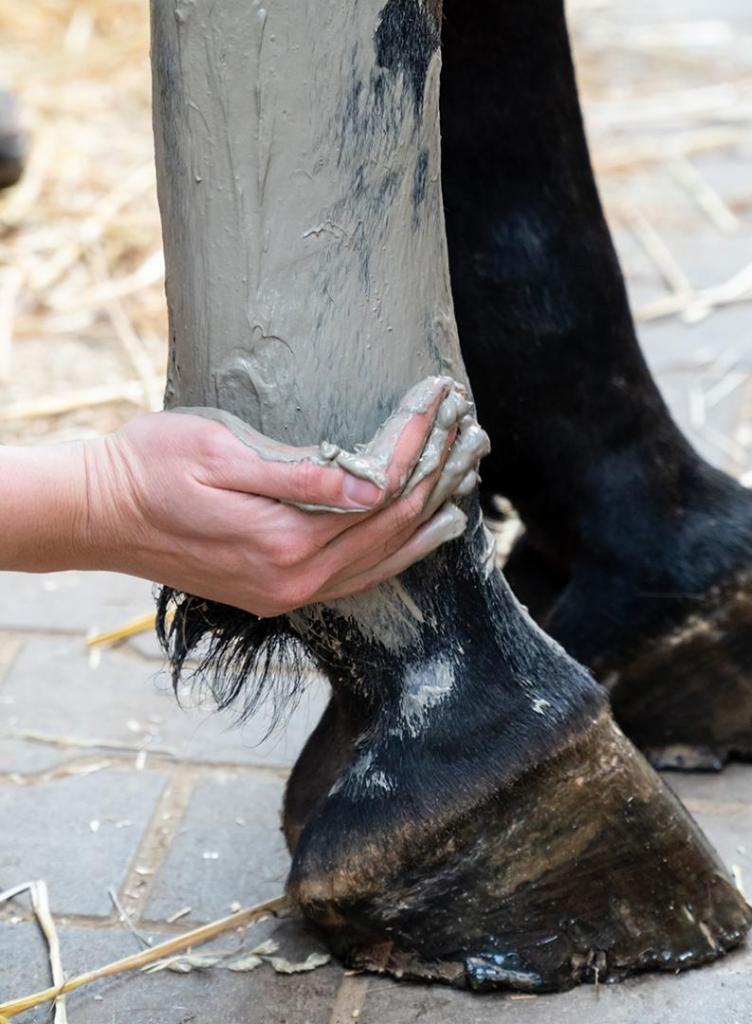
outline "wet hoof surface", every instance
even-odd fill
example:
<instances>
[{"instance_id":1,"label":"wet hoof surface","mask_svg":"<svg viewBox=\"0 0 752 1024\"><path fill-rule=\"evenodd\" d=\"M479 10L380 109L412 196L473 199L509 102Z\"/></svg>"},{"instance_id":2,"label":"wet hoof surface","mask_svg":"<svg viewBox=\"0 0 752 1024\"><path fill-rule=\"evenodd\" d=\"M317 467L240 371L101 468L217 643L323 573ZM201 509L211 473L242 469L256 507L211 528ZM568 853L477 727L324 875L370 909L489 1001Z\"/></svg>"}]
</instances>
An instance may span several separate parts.
<instances>
[{"instance_id":1,"label":"wet hoof surface","mask_svg":"<svg viewBox=\"0 0 752 1024\"><path fill-rule=\"evenodd\" d=\"M752 920L752 913L690 817L604 711L560 751L517 777L480 792L460 786L446 789L445 800L428 806L415 799L417 779L409 777L383 802L363 800L349 836L343 839L327 809L338 797L331 794L304 829L296 850L289 889L307 917L322 928L332 949L349 967L482 990L509 989L532 992L561 991L582 982L615 981L645 969L676 971L711 961L742 942Z\"/></svg>"},{"instance_id":2,"label":"wet hoof surface","mask_svg":"<svg viewBox=\"0 0 752 1024\"><path fill-rule=\"evenodd\" d=\"M647 642L639 653L620 668L609 670L602 674L603 683L609 691L615 716L625 731L657 768L666 769L718 771L730 760L752 760L752 575L745 574L726 586L714 588L701 600L700 608L672 631Z\"/></svg>"}]
</instances>

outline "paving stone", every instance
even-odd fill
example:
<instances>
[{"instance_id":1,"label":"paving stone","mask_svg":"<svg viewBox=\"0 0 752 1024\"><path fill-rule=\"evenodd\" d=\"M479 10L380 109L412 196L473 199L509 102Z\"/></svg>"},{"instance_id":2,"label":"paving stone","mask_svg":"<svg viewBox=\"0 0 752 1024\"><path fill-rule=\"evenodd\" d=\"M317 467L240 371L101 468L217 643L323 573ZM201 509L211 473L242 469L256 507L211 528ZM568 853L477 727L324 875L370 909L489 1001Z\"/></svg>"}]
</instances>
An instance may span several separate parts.
<instances>
[{"instance_id":1,"label":"paving stone","mask_svg":"<svg viewBox=\"0 0 752 1024\"><path fill-rule=\"evenodd\" d=\"M0 1002L16 999L48 987L51 983L46 945L38 927L34 924L24 922L13 924L0 922ZM30 1024L36 1018L43 1020L43 1010L23 1015ZM24 897L24 904L28 900ZM17 1020L24 1020L23 1016Z\"/></svg>"},{"instance_id":2,"label":"paving stone","mask_svg":"<svg viewBox=\"0 0 752 1024\"><path fill-rule=\"evenodd\" d=\"M747 0L720 0L711 9L706 0L630 0L629 4L623 2L608 4L609 20L615 25L627 25L650 26L663 23L685 23L695 21L721 20L729 22L737 30L752 30L752 12Z\"/></svg>"},{"instance_id":3,"label":"paving stone","mask_svg":"<svg viewBox=\"0 0 752 1024\"><path fill-rule=\"evenodd\" d=\"M687 372L679 373L664 372L657 377L657 382L674 419L702 457L715 466L737 475L745 471L752 455L736 438L737 430L747 399L748 378L745 373L738 388L724 394L717 388L720 384L725 392L728 378Z\"/></svg>"},{"instance_id":4,"label":"paving stone","mask_svg":"<svg viewBox=\"0 0 752 1024\"><path fill-rule=\"evenodd\" d=\"M737 305L718 309L699 323L687 324L676 317L639 325L639 334L643 351L654 373L675 372L686 370L718 375L724 368L718 365L721 358L726 365L724 373L739 368L749 372L752 368L752 332L750 328L749 306Z\"/></svg>"},{"instance_id":5,"label":"paving stone","mask_svg":"<svg viewBox=\"0 0 752 1024\"><path fill-rule=\"evenodd\" d=\"M0 629L87 633L91 631L105 631L122 625L127 621L153 609L152 586L149 582L121 574L72 572L45 574L30 574L6 572L0 574Z\"/></svg>"},{"instance_id":6,"label":"paving stone","mask_svg":"<svg viewBox=\"0 0 752 1024\"><path fill-rule=\"evenodd\" d=\"M234 901L250 906L283 893L289 860L280 828L283 784L279 779L259 773L251 776L222 776L203 781L194 790L180 831L155 882L145 914L146 919L160 921L186 907L193 908L186 920L205 921L226 915Z\"/></svg>"},{"instance_id":7,"label":"paving stone","mask_svg":"<svg viewBox=\"0 0 752 1024\"><path fill-rule=\"evenodd\" d=\"M303 975L278 975L266 964L249 973L235 973L218 968L182 976L165 970L152 975L134 972L102 980L67 997L68 1014L71 1024L188 1024L192 1022L216 1021L225 1024L327 1024L342 971L332 964ZM0 1001L19 997L49 985L46 952L37 928L31 924L0 925ZM72 975L139 951L132 936L123 930L62 927L60 931L62 958L65 971ZM270 934L280 943L280 954L295 959L290 942L281 935L279 924L263 931L264 925L247 933L243 944L246 948ZM48 1020L48 1005L13 1018L20 1024L41 1024ZM200 949L202 953L238 948L238 937L227 935ZM299 936L296 947L303 953L318 948L310 937ZM150 935L157 943L168 937L157 932Z\"/></svg>"},{"instance_id":8,"label":"paving stone","mask_svg":"<svg viewBox=\"0 0 752 1024\"><path fill-rule=\"evenodd\" d=\"M735 871L748 898L752 897L752 765L731 765L721 774L679 773L664 773L665 780L683 801L708 837L729 869Z\"/></svg>"},{"instance_id":9,"label":"paving stone","mask_svg":"<svg viewBox=\"0 0 752 1024\"><path fill-rule=\"evenodd\" d=\"M0 680L1 680L15 658L22 645L22 639L16 635L9 633L0 633Z\"/></svg>"},{"instance_id":10,"label":"paving stone","mask_svg":"<svg viewBox=\"0 0 752 1024\"><path fill-rule=\"evenodd\" d=\"M584 986L564 994L521 998L503 994L477 996L443 987L401 984L373 977L359 1021L363 1024L460 1024L494 1024L508 1020L512 1024L548 1024L552 1020L566 1024L664 1024L675 1020L687 1024L747 1024L752 993L752 951L733 954L714 966L680 975L647 975L616 986ZM217 969L185 976L164 972L154 975L132 974L102 981L68 997L70 1021L80 1024L180 1024L211 1019L227 1024L317 1024L326 1022L342 971L331 965L304 976L278 977L265 967L241 976ZM36 928L30 924L0 925L0 1000L15 998L48 984L45 948ZM64 928L60 931L63 963L69 975L136 951L132 936L117 929ZM270 935L280 937L277 924L265 932L263 924L245 936L244 948ZM39 1024L48 1018L42 1008L18 1017L19 1024ZM226 935L201 951L236 948L234 939ZM308 938L300 935L294 941L301 957L308 948ZM281 953L295 959L282 939ZM165 937L157 933L150 933L156 942Z\"/></svg>"},{"instance_id":11,"label":"paving stone","mask_svg":"<svg viewBox=\"0 0 752 1024\"><path fill-rule=\"evenodd\" d=\"M699 230L685 231L674 230L665 234L663 240L689 279L690 283L697 288L711 287L723 283L752 263L752 234L745 232L726 236L710 224Z\"/></svg>"},{"instance_id":12,"label":"paving stone","mask_svg":"<svg viewBox=\"0 0 752 1024\"><path fill-rule=\"evenodd\" d=\"M722 805L715 805L711 802L697 801L688 798L685 803L695 819L705 833L727 867L736 877L748 900L752 898L752 807L748 805L725 810ZM749 995L752 1000L752 987Z\"/></svg>"},{"instance_id":13,"label":"paving stone","mask_svg":"<svg viewBox=\"0 0 752 1024\"><path fill-rule=\"evenodd\" d=\"M748 1024L752 1002L752 952L735 953L713 966L677 975L647 975L613 986L581 986L567 993L522 998L503 994L474 995L436 986L410 988L380 979L371 983L365 1006L359 1017L359 1024L448 1024L550 1024L554 1021L558 1024L664 1024L671 1021L686 1024Z\"/></svg>"},{"instance_id":14,"label":"paving stone","mask_svg":"<svg viewBox=\"0 0 752 1024\"><path fill-rule=\"evenodd\" d=\"M0 774L34 774L52 769L60 765L64 755L59 749L45 745L27 741L0 738Z\"/></svg>"},{"instance_id":15,"label":"paving stone","mask_svg":"<svg viewBox=\"0 0 752 1024\"><path fill-rule=\"evenodd\" d=\"M750 216L752 199L752 185L748 171L752 150L749 139L746 147L741 145L733 149L726 149L697 154L693 159L693 163L706 179L733 209L738 206L742 207L742 212L737 214L743 222Z\"/></svg>"},{"instance_id":16,"label":"paving stone","mask_svg":"<svg viewBox=\"0 0 752 1024\"><path fill-rule=\"evenodd\" d=\"M655 267L635 238L634 234L615 224L612 228L612 236L627 285L631 308L637 310L648 304L666 296L667 289Z\"/></svg>"},{"instance_id":17,"label":"paving stone","mask_svg":"<svg viewBox=\"0 0 752 1024\"><path fill-rule=\"evenodd\" d=\"M88 741L102 740L127 747L169 751L178 759L190 759L210 763L234 763L286 767L292 764L319 718L327 700L327 687L319 677L311 677L298 707L272 735L264 739L270 727L270 715L262 710L247 724L235 727L231 711L221 714L191 706L192 697L186 693L183 707L178 707L166 674L118 649L104 650L93 662L80 637L38 637L26 644L0 685L5 737L32 733ZM18 771L18 750L7 749L0 733L0 772ZM70 759L71 750L59 750L59 761Z\"/></svg>"},{"instance_id":18,"label":"paving stone","mask_svg":"<svg viewBox=\"0 0 752 1024\"><path fill-rule=\"evenodd\" d=\"M682 799L691 799L715 802L721 804L745 803L752 806L752 765L733 763L719 773L679 772L665 772L662 777Z\"/></svg>"},{"instance_id":19,"label":"paving stone","mask_svg":"<svg viewBox=\"0 0 752 1024\"><path fill-rule=\"evenodd\" d=\"M37 878L44 879L48 884L52 909L54 913L105 916L113 910L107 890L121 885L165 782L161 775L151 772L105 770L92 775L67 777L29 787L8 785L0 786L0 821L5 822L0 834L0 890Z\"/></svg>"},{"instance_id":20,"label":"paving stone","mask_svg":"<svg viewBox=\"0 0 752 1024\"><path fill-rule=\"evenodd\" d=\"M166 659L161 647L156 637L156 633L152 628L129 638L125 643L124 646L133 651L142 658L162 665L166 665Z\"/></svg>"},{"instance_id":21,"label":"paving stone","mask_svg":"<svg viewBox=\"0 0 752 1024\"><path fill-rule=\"evenodd\" d=\"M676 233L708 230L707 218L687 191L675 179L661 163L633 167L628 175L606 176L600 185L606 212L616 211L616 222L622 222L625 210L637 210L667 246L667 239ZM603 105L596 103L589 108L587 115L592 138L597 140L609 136L608 123L613 109L607 100ZM642 241L642 231L636 223L630 231L661 279L662 275ZM664 129L659 122L636 129L640 136L658 138ZM671 248L674 258L678 260L677 253ZM625 136L622 140L622 145L627 141ZM596 154L599 147L596 141Z\"/></svg>"}]
</instances>

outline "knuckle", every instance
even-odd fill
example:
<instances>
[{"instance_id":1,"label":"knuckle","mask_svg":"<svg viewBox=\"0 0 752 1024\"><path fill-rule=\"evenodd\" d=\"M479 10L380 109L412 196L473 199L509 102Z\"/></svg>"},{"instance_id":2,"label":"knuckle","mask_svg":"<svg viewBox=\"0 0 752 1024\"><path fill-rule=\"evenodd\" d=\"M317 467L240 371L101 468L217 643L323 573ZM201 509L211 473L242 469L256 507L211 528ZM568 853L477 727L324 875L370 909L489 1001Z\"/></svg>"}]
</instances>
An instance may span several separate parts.
<instances>
[{"instance_id":1,"label":"knuckle","mask_svg":"<svg viewBox=\"0 0 752 1024\"><path fill-rule=\"evenodd\" d=\"M404 528L415 522L421 516L424 506L424 493L422 488L418 488L401 500L395 510L398 530Z\"/></svg>"},{"instance_id":2,"label":"knuckle","mask_svg":"<svg viewBox=\"0 0 752 1024\"><path fill-rule=\"evenodd\" d=\"M324 470L309 459L304 459L298 465L296 471L298 500L314 504L323 504L322 496L324 476Z\"/></svg>"},{"instance_id":3,"label":"knuckle","mask_svg":"<svg viewBox=\"0 0 752 1024\"><path fill-rule=\"evenodd\" d=\"M288 612L311 602L318 590L313 581L307 577L296 575L285 582L280 588L277 594L277 599L282 602Z\"/></svg>"},{"instance_id":4,"label":"knuckle","mask_svg":"<svg viewBox=\"0 0 752 1024\"><path fill-rule=\"evenodd\" d=\"M221 424L210 419L201 424L201 429L196 431L193 441L195 454L202 462L210 468L218 467L227 457L227 449L228 429Z\"/></svg>"},{"instance_id":5,"label":"knuckle","mask_svg":"<svg viewBox=\"0 0 752 1024\"><path fill-rule=\"evenodd\" d=\"M270 555L272 562L277 566L284 569L294 569L306 562L312 553L313 547L309 539L304 536L293 534L280 538L274 545Z\"/></svg>"}]
</instances>

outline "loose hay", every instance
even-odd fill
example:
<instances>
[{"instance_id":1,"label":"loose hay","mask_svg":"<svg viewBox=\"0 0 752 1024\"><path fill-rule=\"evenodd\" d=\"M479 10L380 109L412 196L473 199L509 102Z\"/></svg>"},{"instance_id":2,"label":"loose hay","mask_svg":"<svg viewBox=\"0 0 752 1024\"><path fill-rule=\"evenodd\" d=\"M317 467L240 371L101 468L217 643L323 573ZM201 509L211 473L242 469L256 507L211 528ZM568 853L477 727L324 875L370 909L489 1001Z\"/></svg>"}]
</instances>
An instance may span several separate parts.
<instances>
[{"instance_id":1,"label":"loose hay","mask_svg":"<svg viewBox=\"0 0 752 1024\"><path fill-rule=\"evenodd\" d=\"M148 6L141 0L36 0L32 5L0 0L0 84L17 94L29 140L28 164L20 185L0 195L0 442L63 439L111 430L138 411L160 406L165 360L166 317L163 290L163 268L152 151L148 49Z\"/></svg>"},{"instance_id":2,"label":"loose hay","mask_svg":"<svg viewBox=\"0 0 752 1024\"><path fill-rule=\"evenodd\" d=\"M56 990L54 998L54 1024L67 1024L67 1014L64 995L62 991L65 981L65 976L62 964L58 934L50 909L47 885L43 880L38 880L16 886L12 889L0 894L0 904L26 892L30 894L33 910L38 924L47 943L51 977ZM7 1018L0 1015L0 1024Z\"/></svg>"},{"instance_id":3,"label":"loose hay","mask_svg":"<svg viewBox=\"0 0 752 1024\"><path fill-rule=\"evenodd\" d=\"M129 638L145 632L152 632L156 624L156 612L148 612L131 620L112 630L100 633L94 633L87 637L86 644L88 648L111 647Z\"/></svg>"},{"instance_id":4,"label":"loose hay","mask_svg":"<svg viewBox=\"0 0 752 1024\"><path fill-rule=\"evenodd\" d=\"M270 917L282 917L290 910L286 897L279 897L245 909L219 920L192 930L180 936L138 953L87 972L62 983L58 982L52 987L25 997L0 1004L0 1024L7 1023L10 1019L27 1010L54 1000L59 1002L62 996L90 984L99 979L146 967L172 955L207 942L219 935ZM66 1024L62 1018L56 1018L59 1024Z\"/></svg>"}]
</instances>

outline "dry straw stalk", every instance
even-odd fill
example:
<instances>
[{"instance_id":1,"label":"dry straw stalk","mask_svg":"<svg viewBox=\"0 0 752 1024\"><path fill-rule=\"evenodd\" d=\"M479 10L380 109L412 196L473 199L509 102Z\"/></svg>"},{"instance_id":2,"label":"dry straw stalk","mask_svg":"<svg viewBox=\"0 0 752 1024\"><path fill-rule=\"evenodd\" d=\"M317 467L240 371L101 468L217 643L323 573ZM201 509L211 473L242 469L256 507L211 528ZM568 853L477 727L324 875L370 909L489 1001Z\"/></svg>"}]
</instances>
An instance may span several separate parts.
<instances>
[{"instance_id":1,"label":"dry straw stalk","mask_svg":"<svg viewBox=\"0 0 752 1024\"><path fill-rule=\"evenodd\" d=\"M285 897L281 896L235 913L217 921L207 924L141 952L95 969L70 979L62 985L51 987L23 998L0 1004L0 1024L8 1024L10 1019L28 1010L51 1001L100 979L141 968L170 955L207 942L221 934L253 923L262 918L284 916L289 910L289 904Z\"/></svg>"}]
</instances>

